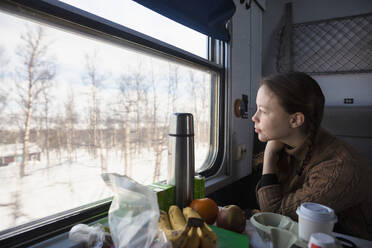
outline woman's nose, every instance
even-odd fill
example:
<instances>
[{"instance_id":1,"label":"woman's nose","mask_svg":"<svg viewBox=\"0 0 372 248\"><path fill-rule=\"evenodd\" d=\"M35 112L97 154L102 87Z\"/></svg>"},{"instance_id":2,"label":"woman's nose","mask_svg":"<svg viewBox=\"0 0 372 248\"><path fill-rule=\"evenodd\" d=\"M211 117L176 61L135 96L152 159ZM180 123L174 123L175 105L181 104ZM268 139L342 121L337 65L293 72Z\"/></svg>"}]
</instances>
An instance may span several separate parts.
<instances>
[{"instance_id":1,"label":"woman's nose","mask_svg":"<svg viewBox=\"0 0 372 248\"><path fill-rule=\"evenodd\" d=\"M256 122L257 120L257 116L256 118L257 112L251 117L253 118L251 118L253 122Z\"/></svg>"}]
</instances>

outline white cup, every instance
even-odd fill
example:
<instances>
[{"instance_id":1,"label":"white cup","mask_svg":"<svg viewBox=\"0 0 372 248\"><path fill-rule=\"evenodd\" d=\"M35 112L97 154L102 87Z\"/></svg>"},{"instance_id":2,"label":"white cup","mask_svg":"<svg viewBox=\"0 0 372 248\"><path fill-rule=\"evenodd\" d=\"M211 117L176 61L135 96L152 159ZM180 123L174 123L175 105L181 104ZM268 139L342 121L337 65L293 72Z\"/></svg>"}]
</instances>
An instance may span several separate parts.
<instances>
[{"instance_id":1,"label":"white cup","mask_svg":"<svg viewBox=\"0 0 372 248\"><path fill-rule=\"evenodd\" d=\"M310 248L334 248L336 247L336 243L334 238L331 236L327 234L323 233L314 233L310 235L310 240L307 247Z\"/></svg>"},{"instance_id":2,"label":"white cup","mask_svg":"<svg viewBox=\"0 0 372 248\"><path fill-rule=\"evenodd\" d=\"M301 206L297 208L296 212L299 217L298 227L299 225L299 238L304 241L309 241L311 234L320 232L321 233L325 233L331 235L334 225L337 221L337 217L334 213L333 209L323 205L309 202L301 203Z\"/></svg>"}]
</instances>

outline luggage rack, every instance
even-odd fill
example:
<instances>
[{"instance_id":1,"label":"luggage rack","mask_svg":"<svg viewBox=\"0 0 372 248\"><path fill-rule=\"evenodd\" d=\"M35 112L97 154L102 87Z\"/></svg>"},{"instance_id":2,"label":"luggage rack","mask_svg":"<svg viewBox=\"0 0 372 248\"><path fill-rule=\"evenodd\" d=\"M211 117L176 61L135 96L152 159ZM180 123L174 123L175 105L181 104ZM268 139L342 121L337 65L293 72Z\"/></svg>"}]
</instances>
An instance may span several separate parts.
<instances>
[{"instance_id":1,"label":"luggage rack","mask_svg":"<svg viewBox=\"0 0 372 248\"><path fill-rule=\"evenodd\" d=\"M291 9L286 9L286 23L279 33L279 42L276 66L277 72L294 71L300 71L312 74L360 73L372 72L372 13L361 15L330 19L318 21L294 24L291 23Z\"/></svg>"}]
</instances>

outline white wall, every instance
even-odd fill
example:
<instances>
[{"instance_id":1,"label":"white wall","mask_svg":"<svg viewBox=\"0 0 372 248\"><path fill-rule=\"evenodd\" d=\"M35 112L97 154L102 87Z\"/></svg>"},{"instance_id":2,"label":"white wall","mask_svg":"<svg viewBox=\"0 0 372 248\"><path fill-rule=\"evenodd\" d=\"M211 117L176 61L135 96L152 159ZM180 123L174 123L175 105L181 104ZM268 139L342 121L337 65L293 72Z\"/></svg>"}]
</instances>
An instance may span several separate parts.
<instances>
[{"instance_id":1,"label":"white wall","mask_svg":"<svg viewBox=\"0 0 372 248\"><path fill-rule=\"evenodd\" d=\"M231 97L229 101L230 105L230 111L233 110L233 105L236 99L241 99L243 94L248 95L248 101L249 113L247 119L239 118L232 112L229 119L230 123L230 138L231 150L229 154L232 155L230 164L232 165L231 172L235 178L241 178L251 173L251 167L253 139L253 123L250 117L253 115L253 108L255 108L256 84L259 80L261 76L261 49L262 11L254 1L250 9L246 9L244 4L240 4L240 0L235 0L236 8L236 12L233 18L232 27L233 35L231 45ZM242 145L245 146L247 153L242 159L238 160L236 158L238 147Z\"/></svg>"},{"instance_id":2,"label":"white wall","mask_svg":"<svg viewBox=\"0 0 372 248\"><path fill-rule=\"evenodd\" d=\"M343 106L347 107L360 106L372 106L372 73L360 73L358 74L341 74L331 75L317 76L313 76L314 78L319 84L322 89L325 96L326 102L326 106ZM344 104L344 98L354 98L354 104Z\"/></svg>"},{"instance_id":3,"label":"white wall","mask_svg":"<svg viewBox=\"0 0 372 248\"><path fill-rule=\"evenodd\" d=\"M276 73L275 65L277 50L277 33L283 22L285 3L292 2L292 18L293 23L298 23L321 20L370 13L372 12L372 0L295 0L291 1L281 0L267 0L266 5L266 10L263 15L263 54L262 73L264 76ZM336 74L330 75L314 76L322 88L326 98L326 106L342 106L344 98L354 98L354 104L344 106L372 106L372 73L362 73L358 74Z\"/></svg>"}]
</instances>

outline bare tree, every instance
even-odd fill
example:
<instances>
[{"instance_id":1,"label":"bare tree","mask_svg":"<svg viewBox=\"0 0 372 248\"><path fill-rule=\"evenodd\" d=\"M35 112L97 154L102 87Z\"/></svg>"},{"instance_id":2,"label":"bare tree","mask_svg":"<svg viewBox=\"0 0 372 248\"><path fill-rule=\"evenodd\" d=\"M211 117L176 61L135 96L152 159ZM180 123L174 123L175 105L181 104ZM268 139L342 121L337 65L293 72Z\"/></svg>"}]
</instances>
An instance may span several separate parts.
<instances>
[{"instance_id":1,"label":"bare tree","mask_svg":"<svg viewBox=\"0 0 372 248\"><path fill-rule=\"evenodd\" d=\"M9 76L6 70L9 62L9 59L8 59L4 48L0 46L0 126L1 128L2 124L7 125L7 123L12 123L9 119L9 115L4 115L2 114L8 104L10 89L9 85L5 82L5 79ZM1 141L4 142L5 140Z\"/></svg>"},{"instance_id":2,"label":"bare tree","mask_svg":"<svg viewBox=\"0 0 372 248\"><path fill-rule=\"evenodd\" d=\"M109 111L108 112L105 119L105 126L107 129L106 139L108 140L107 145L110 149L114 147L116 147L117 141L117 124L121 122L115 118L115 112L116 114L115 108L111 107L109 107L107 111ZM114 106L115 106L115 102L112 104L108 104Z\"/></svg>"},{"instance_id":3,"label":"bare tree","mask_svg":"<svg viewBox=\"0 0 372 248\"><path fill-rule=\"evenodd\" d=\"M118 87L120 91L117 102L118 107L117 114L122 121L121 122L123 126L124 133L124 137L122 145L122 157L124 160L124 172L127 176L131 174L131 163L130 159L132 152L138 152L141 146L141 140L143 140L143 128L142 128L144 113L147 106L148 96L148 86L145 81L145 77L142 72L142 62L139 62L134 72L122 74L118 81Z\"/></svg>"},{"instance_id":4,"label":"bare tree","mask_svg":"<svg viewBox=\"0 0 372 248\"><path fill-rule=\"evenodd\" d=\"M157 89L153 69L151 72L151 77L150 82L151 80L152 100L153 105L152 114L152 132L151 138L152 142L152 146L155 156L155 166L153 176L153 182L155 182L159 181L160 173L161 169L162 155L164 147L166 140L165 134L159 122L160 116L159 112L159 108L158 95L156 89Z\"/></svg>"},{"instance_id":5,"label":"bare tree","mask_svg":"<svg viewBox=\"0 0 372 248\"><path fill-rule=\"evenodd\" d=\"M0 46L0 82L2 81L5 76L5 70L7 63L8 65L8 60L6 57L5 51L3 47ZM8 99L6 90L2 88L2 85L4 84L0 84L0 112L1 114L7 104L7 99Z\"/></svg>"},{"instance_id":6,"label":"bare tree","mask_svg":"<svg viewBox=\"0 0 372 248\"><path fill-rule=\"evenodd\" d=\"M179 79L179 66L174 64L169 64L169 70L168 89L168 106L171 107L171 111L172 113L176 112L176 106L177 94Z\"/></svg>"},{"instance_id":7,"label":"bare tree","mask_svg":"<svg viewBox=\"0 0 372 248\"><path fill-rule=\"evenodd\" d=\"M142 62L139 62L136 68L136 71L132 73L131 74L129 78L130 80L129 81L131 85L130 88L134 89L135 95L134 103L135 101L133 112L135 115L135 119L136 140L135 153L139 152L141 144L141 140L143 140L143 133L141 128L141 124L144 111L147 105L148 95L148 87L145 82L145 77L142 72Z\"/></svg>"},{"instance_id":8,"label":"bare tree","mask_svg":"<svg viewBox=\"0 0 372 248\"><path fill-rule=\"evenodd\" d=\"M50 48L50 44L46 42L46 35L44 30L41 26L37 26L35 29L28 27L26 33L22 34L21 37L22 43L17 51L17 54L22 64L16 69L19 81L17 83L17 88L21 101L21 106L23 107L24 117L23 153L20 169L20 175L22 178L25 174L25 169L29 156L28 148L30 137L30 131L33 107L38 98L41 91L46 87L47 83L53 79L55 75L55 65L48 57L48 49Z\"/></svg>"},{"instance_id":9,"label":"bare tree","mask_svg":"<svg viewBox=\"0 0 372 248\"><path fill-rule=\"evenodd\" d=\"M104 146L104 134L102 129L99 129L99 147L100 155L101 167L101 171L102 173L107 172L107 164L105 156L103 152ZM106 152L106 156L107 158L107 154ZM107 149L106 150L107 152Z\"/></svg>"},{"instance_id":10,"label":"bare tree","mask_svg":"<svg viewBox=\"0 0 372 248\"><path fill-rule=\"evenodd\" d=\"M90 124L92 129L93 151L95 160L98 156L98 147L102 147L98 143L100 142L99 135L99 129L98 131L100 121L99 116L100 112L99 105L99 91L98 91L101 86L104 79L104 75L99 73L97 64L99 59L97 52L92 53L91 55L85 54L86 70L86 74L83 80L90 84L91 88L91 95L92 103L90 113Z\"/></svg>"},{"instance_id":11,"label":"bare tree","mask_svg":"<svg viewBox=\"0 0 372 248\"><path fill-rule=\"evenodd\" d=\"M212 80L207 78L205 74L202 74L202 77L201 84L199 84L199 91L201 102L201 104L199 114L199 123L200 121L199 128L199 139L203 141L204 142L208 142L210 137L209 131L210 125L209 119L210 117L208 109L209 109L208 105L208 101L210 101L208 95L211 91L208 88L209 85L211 85L210 81L208 82L207 80Z\"/></svg>"},{"instance_id":12,"label":"bare tree","mask_svg":"<svg viewBox=\"0 0 372 248\"><path fill-rule=\"evenodd\" d=\"M75 143L75 125L77 122L78 118L77 114L75 110L75 98L72 89L71 90L67 98L67 102L65 104L65 115L67 134L66 132L67 145L67 149L70 162L72 159L72 154L74 151L75 155L75 161L77 160L76 147L74 141Z\"/></svg>"},{"instance_id":13,"label":"bare tree","mask_svg":"<svg viewBox=\"0 0 372 248\"><path fill-rule=\"evenodd\" d=\"M179 78L179 69L178 65L169 64L168 79L168 86L167 107L165 113L163 113L163 116L160 115L158 111L158 105L155 81L153 74L151 80L152 84L153 96L153 147L155 155L155 166L153 178L153 182L158 181L160 176L162 155L163 151L166 149L167 143L167 134L169 123L169 118L172 113L176 112L176 107L177 93ZM160 124L160 121L162 116L163 120Z\"/></svg>"},{"instance_id":14,"label":"bare tree","mask_svg":"<svg viewBox=\"0 0 372 248\"><path fill-rule=\"evenodd\" d=\"M58 114L54 119L55 130L55 134L52 139L52 141L54 144L55 149L56 153L56 156L61 163L62 159L62 152L64 149L66 142L66 126L64 117L60 114Z\"/></svg>"},{"instance_id":15,"label":"bare tree","mask_svg":"<svg viewBox=\"0 0 372 248\"><path fill-rule=\"evenodd\" d=\"M44 140L45 138L44 144L47 160L47 164L49 167L50 163L50 106L52 97L51 96L50 89L52 86L51 84L47 84L41 91L42 95L42 100L41 100L43 107L43 117L42 117L44 129Z\"/></svg>"},{"instance_id":16,"label":"bare tree","mask_svg":"<svg viewBox=\"0 0 372 248\"><path fill-rule=\"evenodd\" d=\"M131 99L132 92L131 83L131 77L126 75L122 75L119 79L118 84L120 92L117 99L118 107L116 111L116 115L121 122L124 133L121 152L124 160L124 174L130 176L131 174L131 164L130 153L131 135L130 137L131 129L131 115L135 104L135 100Z\"/></svg>"},{"instance_id":17,"label":"bare tree","mask_svg":"<svg viewBox=\"0 0 372 248\"><path fill-rule=\"evenodd\" d=\"M200 85L197 80L196 78L195 71L191 70L189 72L189 77L190 81L189 86L190 95L192 102L192 111L194 119L194 123L195 131L194 129L196 145L200 142L200 139L198 139L200 132L200 126L199 109L199 105L198 100L201 98L197 96L200 89Z\"/></svg>"}]
</instances>

